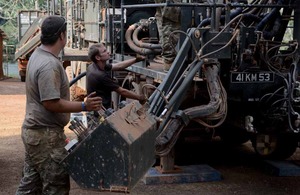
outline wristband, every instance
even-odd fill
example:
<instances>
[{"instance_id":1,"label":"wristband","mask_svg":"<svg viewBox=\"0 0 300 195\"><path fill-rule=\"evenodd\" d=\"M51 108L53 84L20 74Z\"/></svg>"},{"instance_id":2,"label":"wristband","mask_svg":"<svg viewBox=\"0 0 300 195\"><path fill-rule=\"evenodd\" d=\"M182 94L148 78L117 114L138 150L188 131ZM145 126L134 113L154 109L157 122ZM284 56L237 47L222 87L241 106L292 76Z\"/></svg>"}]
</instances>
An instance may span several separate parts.
<instances>
[{"instance_id":1,"label":"wristband","mask_svg":"<svg viewBox=\"0 0 300 195\"><path fill-rule=\"evenodd\" d=\"M84 101L82 102L81 103L82 111L87 111L86 106Z\"/></svg>"}]
</instances>

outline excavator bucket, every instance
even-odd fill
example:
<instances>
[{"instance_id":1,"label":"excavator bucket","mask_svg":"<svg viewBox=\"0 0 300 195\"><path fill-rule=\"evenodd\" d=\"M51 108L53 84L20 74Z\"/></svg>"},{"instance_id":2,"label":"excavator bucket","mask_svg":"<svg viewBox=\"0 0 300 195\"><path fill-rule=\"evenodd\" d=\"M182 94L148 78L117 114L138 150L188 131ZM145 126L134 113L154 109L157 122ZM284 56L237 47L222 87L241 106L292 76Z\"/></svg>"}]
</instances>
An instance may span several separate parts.
<instances>
[{"instance_id":1,"label":"excavator bucket","mask_svg":"<svg viewBox=\"0 0 300 195\"><path fill-rule=\"evenodd\" d=\"M116 191L129 191L145 174L155 161L155 149L154 147L156 122L154 117L143 111L144 109L136 100L123 108L115 112L111 115L76 146L62 162L65 165L71 176L80 187L90 189L94 189Z\"/></svg>"}]
</instances>

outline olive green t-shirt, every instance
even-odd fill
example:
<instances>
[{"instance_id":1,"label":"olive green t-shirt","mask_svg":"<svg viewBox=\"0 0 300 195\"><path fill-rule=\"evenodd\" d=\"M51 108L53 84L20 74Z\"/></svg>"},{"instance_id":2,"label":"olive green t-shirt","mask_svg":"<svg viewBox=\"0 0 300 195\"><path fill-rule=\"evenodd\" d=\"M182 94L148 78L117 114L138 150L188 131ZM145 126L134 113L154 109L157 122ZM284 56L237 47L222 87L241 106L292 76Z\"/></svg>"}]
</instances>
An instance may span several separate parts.
<instances>
[{"instance_id":1,"label":"olive green t-shirt","mask_svg":"<svg viewBox=\"0 0 300 195\"><path fill-rule=\"evenodd\" d=\"M67 76L65 71L60 60L55 56L49 52L45 51L38 47L33 53L30 58L27 66L26 79L26 111L25 118L23 123L23 127L26 128L36 129L46 127L55 128L59 127L63 128L69 122L70 118L70 113L57 113L46 110L42 103L42 102L46 100L61 99L70 100L69 85Z\"/></svg>"}]
</instances>

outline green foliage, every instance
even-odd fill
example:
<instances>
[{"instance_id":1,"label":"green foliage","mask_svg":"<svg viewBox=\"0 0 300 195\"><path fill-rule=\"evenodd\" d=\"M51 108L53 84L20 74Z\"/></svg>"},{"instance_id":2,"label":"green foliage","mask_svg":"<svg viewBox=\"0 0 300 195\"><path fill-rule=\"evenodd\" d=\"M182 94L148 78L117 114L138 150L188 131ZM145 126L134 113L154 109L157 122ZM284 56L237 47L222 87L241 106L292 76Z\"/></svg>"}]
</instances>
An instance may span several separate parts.
<instances>
[{"instance_id":1,"label":"green foliage","mask_svg":"<svg viewBox=\"0 0 300 195\"><path fill-rule=\"evenodd\" d=\"M27 9L34 10L35 8L35 4L37 1L38 6L41 7L48 1L40 0L0 0L0 18L7 20L7 22L1 26L0 27L8 36L8 44L13 44L15 45L17 43L18 35L17 18L19 9L20 10L29 10Z\"/></svg>"}]
</instances>

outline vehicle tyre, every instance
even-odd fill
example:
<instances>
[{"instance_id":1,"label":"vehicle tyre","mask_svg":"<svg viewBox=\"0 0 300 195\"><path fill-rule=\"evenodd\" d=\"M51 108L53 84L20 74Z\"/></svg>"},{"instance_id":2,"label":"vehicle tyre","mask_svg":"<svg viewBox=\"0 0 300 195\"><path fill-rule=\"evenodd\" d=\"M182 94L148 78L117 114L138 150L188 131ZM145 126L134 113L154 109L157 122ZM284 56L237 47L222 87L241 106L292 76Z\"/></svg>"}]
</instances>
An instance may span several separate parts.
<instances>
[{"instance_id":1,"label":"vehicle tyre","mask_svg":"<svg viewBox=\"0 0 300 195\"><path fill-rule=\"evenodd\" d=\"M298 142L295 136L288 134L264 134L258 133L260 134L255 135L253 139L250 141L252 141L252 145L257 155L265 159L271 159L282 160L288 158L293 155L293 154L296 150L298 146Z\"/></svg>"}]
</instances>

